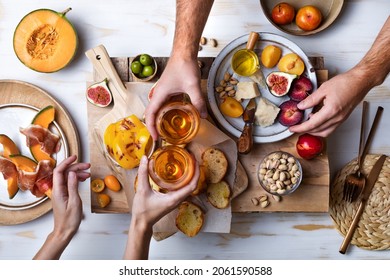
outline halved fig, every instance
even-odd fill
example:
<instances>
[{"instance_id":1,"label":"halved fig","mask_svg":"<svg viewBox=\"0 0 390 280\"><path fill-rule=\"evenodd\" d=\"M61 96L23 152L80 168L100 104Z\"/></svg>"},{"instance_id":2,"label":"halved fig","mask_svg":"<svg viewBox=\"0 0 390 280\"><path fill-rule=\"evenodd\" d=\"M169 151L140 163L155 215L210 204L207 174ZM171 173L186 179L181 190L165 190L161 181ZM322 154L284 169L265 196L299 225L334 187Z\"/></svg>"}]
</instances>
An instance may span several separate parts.
<instances>
[{"instance_id":1,"label":"halved fig","mask_svg":"<svg viewBox=\"0 0 390 280\"><path fill-rule=\"evenodd\" d=\"M112 101L112 95L110 90L108 87L108 82L107 78L102 81L94 84L88 87L86 97L87 95L87 100L94 105L98 106L99 107L107 107Z\"/></svg>"},{"instance_id":2,"label":"halved fig","mask_svg":"<svg viewBox=\"0 0 390 280\"><path fill-rule=\"evenodd\" d=\"M279 97L285 96L289 91L293 80L297 77L297 75L289 74L284 72L274 71L276 72L272 72L266 77L266 82L270 91L274 96Z\"/></svg>"}]
</instances>

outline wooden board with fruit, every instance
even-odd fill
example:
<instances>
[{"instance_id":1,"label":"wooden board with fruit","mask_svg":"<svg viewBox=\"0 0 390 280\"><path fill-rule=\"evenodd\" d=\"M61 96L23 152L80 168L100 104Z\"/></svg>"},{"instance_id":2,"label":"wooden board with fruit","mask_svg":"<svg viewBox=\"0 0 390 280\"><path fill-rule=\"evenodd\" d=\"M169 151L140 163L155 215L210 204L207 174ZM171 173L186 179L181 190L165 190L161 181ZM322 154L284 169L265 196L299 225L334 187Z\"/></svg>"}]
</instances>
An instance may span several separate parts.
<instances>
[{"instance_id":1,"label":"wooden board with fruit","mask_svg":"<svg viewBox=\"0 0 390 280\"><path fill-rule=\"evenodd\" d=\"M239 155L240 164L242 163L244 169L237 173L236 182L237 189L233 190L235 197L232 202L232 212L263 212L267 211L286 212L325 212L328 210L329 190L329 167L326 149L323 150L321 155L310 161L302 160L303 169L307 170L303 180L302 185L294 194L276 203L272 203L271 196L269 206L263 209L260 205L254 205L252 201L252 197L259 197L265 194L265 191L261 189L257 177L257 168L261 160L266 153L276 150L284 150L299 157L295 148L298 135L295 135L274 143L255 144L251 153L247 155ZM115 192L107 188L104 192L110 196L111 202L106 207L102 208L99 204L95 192L91 192L91 211L97 213L125 213L129 212L126 196L123 190ZM104 158L98 151L92 140L90 140L90 151L92 167L91 171L93 179L98 178L103 179L112 172L105 162ZM137 81L131 76L130 68L132 57L128 58L113 58L111 59L119 75L124 82L128 82ZM202 92L207 96L207 80L210 68L215 58L209 57L199 57L202 82ZM319 84L327 79L327 70L324 70L323 58L309 58L316 71ZM109 108L99 108L90 103L87 104L88 120L90 124L109 111ZM149 82L154 83L162 73L168 59L164 57L155 57L158 66L158 70L155 77ZM99 82L102 78L95 74L95 82ZM245 185L244 189L240 190L239 185ZM246 188L246 183L250 184Z\"/></svg>"}]
</instances>

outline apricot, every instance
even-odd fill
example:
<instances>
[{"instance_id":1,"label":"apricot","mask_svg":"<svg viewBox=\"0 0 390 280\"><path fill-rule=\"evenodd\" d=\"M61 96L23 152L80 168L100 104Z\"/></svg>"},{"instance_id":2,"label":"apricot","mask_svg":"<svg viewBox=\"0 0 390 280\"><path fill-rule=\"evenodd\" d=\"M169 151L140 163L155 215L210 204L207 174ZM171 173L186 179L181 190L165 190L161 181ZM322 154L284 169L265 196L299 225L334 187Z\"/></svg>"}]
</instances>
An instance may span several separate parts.
<instances>
[{"instance_id":1,"label":"apricot","mask_svg":"<svg viewBox=\"0 0 390 280\"><path fill-rule=\"evenodd\" d=\"M220 105L220 111L226 116L234 118L240 117L243 113L244 110L240 102L235 99L232 97L226 97L222 102Z\"/></svg>"},{"instance_id":2,"label":"apricot","mask_svg":"<svg viewBox=\"0 0 390 280\"><path fill-rule=\"evenodd\" d=\"M282 72L284 72L300 76L304 71L305 67L305 65L303 61L297 54L293 53L291 53L284 55L279 61L278 65L278 69Z\"/></svg>"},{"instance_id":3,"label":"apricot","mask_svg":"<svg viewBox=\"0 0 390 280\"><path fill-rule=\"evenodd\" d=\"M281 50L279 47L272 45L267 45L263 50L261 54L261 61L264 66L268 68L273 68L278 62L281 56L282 51Z\"/></svg>"}]
</instances>

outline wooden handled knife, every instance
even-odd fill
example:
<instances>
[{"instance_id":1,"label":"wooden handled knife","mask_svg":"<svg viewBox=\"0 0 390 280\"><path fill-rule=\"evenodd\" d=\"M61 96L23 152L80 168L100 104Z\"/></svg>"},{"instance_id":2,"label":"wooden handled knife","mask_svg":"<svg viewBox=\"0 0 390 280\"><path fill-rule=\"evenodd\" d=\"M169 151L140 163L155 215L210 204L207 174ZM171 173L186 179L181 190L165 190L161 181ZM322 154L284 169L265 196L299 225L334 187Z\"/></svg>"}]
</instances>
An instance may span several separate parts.
<instances>
[{"instance_id":1,"label":"wooden handled knife","mask_svg":"<svg viewBox=\"0 0 390 280\"><path fill-rule=\"evenodd\" d=\"M238 140L237 144L238 152L242 154L246 154L249 153L253 145L253 135L252 137L253 130L254 116L255 118L256 103L255 98L252 98L248 103L243 113L243 119L245 123L242 133Z\"/></svg>"},{"instance_id":2,"label":"wooden handled knife","mask_svg":"<svg viewBox=\"0 0 390 280\"><path fill-rule=\"evenodd\" d=\"M349 228L347 233L339 250L340 253L345 254L345 253L352 238L361 216L364 210L366 204L373 188L381 171L383 165L386 159L386 155L381 155L374 165L370 172L368 177L364 188L361 194L361 201L358 209Z\"/></svg>"}]
</instances>

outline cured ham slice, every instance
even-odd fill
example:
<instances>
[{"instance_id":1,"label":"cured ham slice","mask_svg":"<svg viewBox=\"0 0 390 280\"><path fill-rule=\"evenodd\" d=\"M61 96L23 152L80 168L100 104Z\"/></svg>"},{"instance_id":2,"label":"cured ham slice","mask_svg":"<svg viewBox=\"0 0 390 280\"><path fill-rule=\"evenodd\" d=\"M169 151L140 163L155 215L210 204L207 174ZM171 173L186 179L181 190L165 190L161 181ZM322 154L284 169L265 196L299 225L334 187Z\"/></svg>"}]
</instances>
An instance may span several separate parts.
<instances>
[{"instance_id":1,"label":"cured ham slice","mask_svg":"<svg viewBox=\"0 0 390 280\"><path fill-rule=\"evenodd\" d=\"M54 166L50 160L43 160L39 162L39 163L35 171L31 172L26 171L18 169L19 179L19 188L23 190L30 190L32 194L36 196L36 197L40 197L44 196L48 189L52 189L52 178Z\"/></svg>"},{"instance_id":2,"label":"cured ham slice","mask_svg":"<svg viewBox=\"0 0 390 280\"><path fill-rule=\"evenodd\" d=\"M3 175L4 179L6 180L10 178L15 176L18 172L16 167L14 163L10 160L1 156L0 157L0 171Z\"/></svg>"},{"instance_id":3,"label":"cured ham slice","mask_svg":"<svg viewBox=\"0 0 390 280\"><path fill-rule=\"evenodd\" d=\"M35 171L26 171L17 168L15 164L10 160L6 158L0 156L0 172L2 173L5 180L9 178L16 177L18 178L18 183L19 189L24 191L29 190L34 196L39 197L46 195L50 197L53 183L53 171L54 167L53 163L49 160L41 160L37 166Z\"/></svg>"},{"instance_id":4,"label":"cured ham slice","mask_svg":"<svg viewBox=\"0 0 390 280\"><path fill-rule=\"evenodd\" d=\"M31 147L38 144L41 146L41 150L50 155L59 151L61 147L60 137L49 130L39 125L30 124L28 127L20 129L20 132L26 136L26 143L28 147Z\"/></svg>"}]
</instances>

